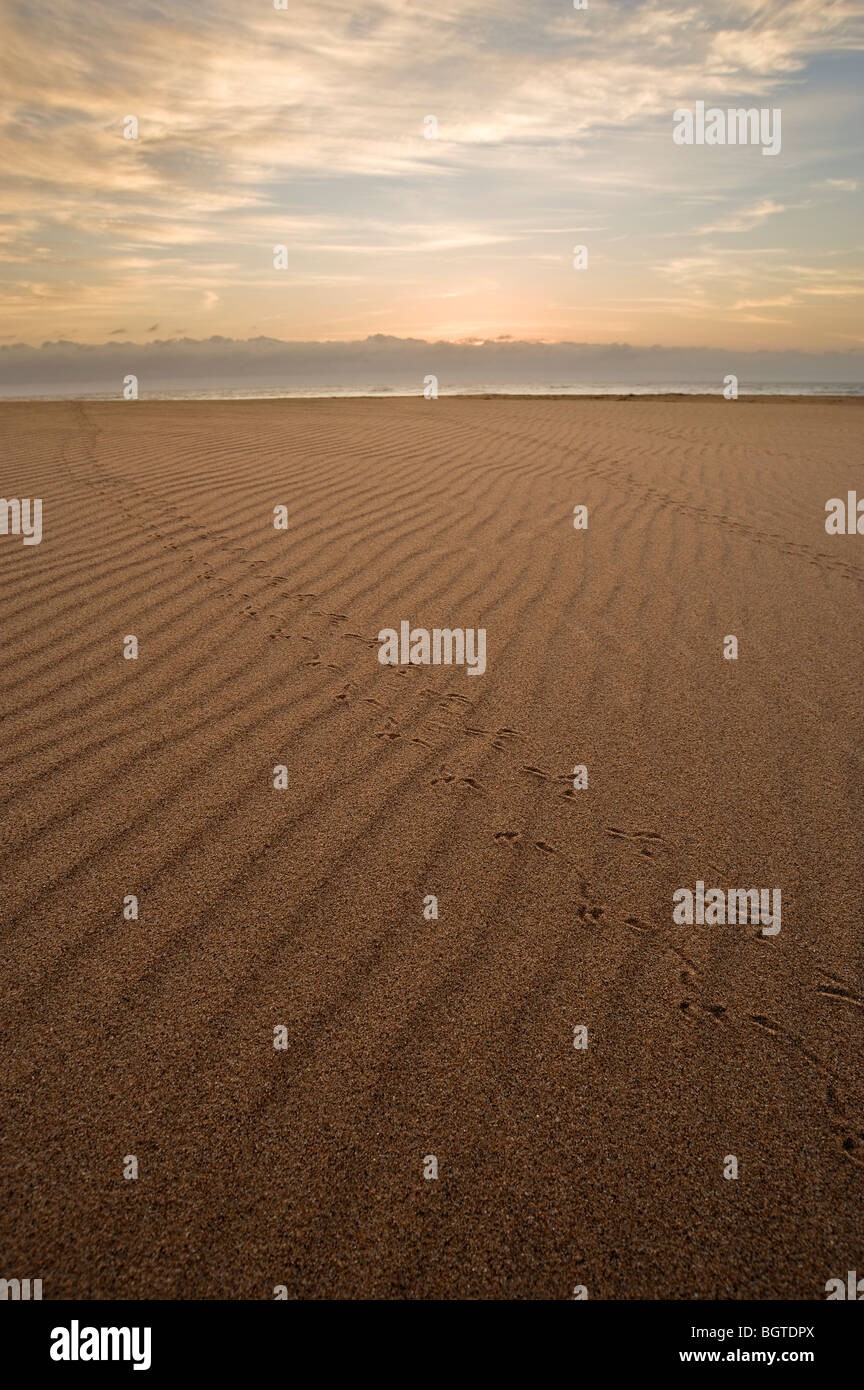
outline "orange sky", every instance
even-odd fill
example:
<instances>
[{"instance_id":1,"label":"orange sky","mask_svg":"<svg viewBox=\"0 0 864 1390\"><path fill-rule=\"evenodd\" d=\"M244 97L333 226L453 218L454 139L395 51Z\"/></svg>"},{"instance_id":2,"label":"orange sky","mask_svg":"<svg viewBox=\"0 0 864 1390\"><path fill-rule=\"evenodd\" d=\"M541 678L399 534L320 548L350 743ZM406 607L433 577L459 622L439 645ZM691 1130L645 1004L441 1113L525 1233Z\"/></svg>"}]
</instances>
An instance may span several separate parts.
<instances>
[{"instance_id":1,"label":"orange sky","mask_svg":"<svg viewBox=\"0 0 864 1390\"><path fill-rule=\"evenodd\" d=\"M441 0L434 8L398 0L360 7L337 0L290 0L290 8L181 1L166 11L87 1L70 9L28 7L2 22L8 73L3 107L0 248L3 342L265 335L294 339L353 339L376 333L433 338L490 337L822 350L862 346L861 186L854 157L862 107L854 53L861 45L861 6L808 0L705 0L699 4L593 3L584 12L545 0ZM711 105L781 108L783 149L771 159L753 147L681 147L672 142L673 110L702 100ZM575 245L588 247L587 269L572 268ZM137 140L122 138L130 114L138 120ZM276 246L284 246L285 269L273 266Z\"/></svg>"}]
</instances>

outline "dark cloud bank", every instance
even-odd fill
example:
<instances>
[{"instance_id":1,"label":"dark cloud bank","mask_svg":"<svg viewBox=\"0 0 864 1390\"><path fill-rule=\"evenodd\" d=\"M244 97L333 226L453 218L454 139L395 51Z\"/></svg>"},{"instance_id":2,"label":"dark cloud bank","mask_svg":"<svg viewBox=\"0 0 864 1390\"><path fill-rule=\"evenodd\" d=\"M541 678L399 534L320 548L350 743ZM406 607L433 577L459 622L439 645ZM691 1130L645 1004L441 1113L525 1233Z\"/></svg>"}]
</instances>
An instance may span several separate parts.
<instances>
[{"instance_id":1,"label":"dark cloud bank","mask_svg":"<svg viewBox=\"0 0 864 1390\"><path fill-rule=\"evenodd\" d=\"M142 397L150 392L274 388L422 389L425 376L436 375L440 390L487 386L505 388L521 384L566 389L582 385L700 385L719 391L727 373L737 375L742 393L751 385L864 383L864 353L740 352L729 350L511 341L487 341L479 344L435 342L378 335L354 342L291 342L261 337L244 341L215 337L206 340L176 339L143 344L122 341L89 346L65 341L43 343L39 348L18 344L0 347L0 395L121 393L124 376L136 375Z\"/></svg>"}]
</instances>

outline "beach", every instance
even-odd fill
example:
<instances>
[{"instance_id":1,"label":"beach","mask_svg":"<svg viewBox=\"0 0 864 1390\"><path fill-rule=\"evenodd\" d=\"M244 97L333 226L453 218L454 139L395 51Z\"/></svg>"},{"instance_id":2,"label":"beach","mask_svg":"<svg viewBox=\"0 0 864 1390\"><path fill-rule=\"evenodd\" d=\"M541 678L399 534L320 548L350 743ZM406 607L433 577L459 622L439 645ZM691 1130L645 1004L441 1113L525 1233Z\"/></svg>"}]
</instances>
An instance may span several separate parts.
<instances>
[{"instance_id":1,"label":"beach","mask_svg":"<svg viewBox=\"0 0 864 1390\"><path fill-rule=\"evenodd\" d=\"M864 538L825 533L826 503L859 483L863 408L860 399L441 398L1 404L5 497L43 499L40 543L0 535L2 674L0 1053L3 1269L43 1280L44 1299L371 1299L615 1299L823 1299L826 1281L860 1269L864 1151L861 693ZM782 925L673 921L673 893L713 888L782 890ZM485 631L485 666L381 660L380 631Z\"/></svg>"}]
</instances>

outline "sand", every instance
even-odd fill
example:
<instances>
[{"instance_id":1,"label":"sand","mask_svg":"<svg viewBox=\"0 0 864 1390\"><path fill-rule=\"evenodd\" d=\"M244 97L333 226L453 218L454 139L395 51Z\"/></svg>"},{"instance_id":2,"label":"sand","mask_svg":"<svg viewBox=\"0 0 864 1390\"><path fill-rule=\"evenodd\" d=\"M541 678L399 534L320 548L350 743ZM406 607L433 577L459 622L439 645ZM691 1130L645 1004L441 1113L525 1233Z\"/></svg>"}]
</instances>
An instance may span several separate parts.
<instances>
[{"instance_id":1,"label":"sand","mask_svg":"<svg viewBox=\"0 0 864 1390\"><path fill-rule=\"evenodd\" d=\"M2 586L2 1178L0 1275L43 1279L44 1298L271 1298L277 1285L296 1298L569 1298L578 1284L596 1299L823 1298L825 1281L860 1267L864 1165L861 660L864 538L825 534L825 503L861 483L860 402L643 399L14 404L1 406L5 495L43 497L42 544L0 535ZM488 670L379 664L377 632L400 624L487 629ZM782 888L782 930L672 923L673 891L705 886ZM574 505L589 507L588 530L573 530ZM125 895L139 897L139 920L123 920ZM122 659L125 635L138 636L138 661ZM738 661L722 658L727 634L739 637ZM588 767L588 788L573 791L574 765ZM274 766L287 768L288 790L273 789ZM272 526L277 505L288 507L288 530Z\"/></svg>"}]
</instances>

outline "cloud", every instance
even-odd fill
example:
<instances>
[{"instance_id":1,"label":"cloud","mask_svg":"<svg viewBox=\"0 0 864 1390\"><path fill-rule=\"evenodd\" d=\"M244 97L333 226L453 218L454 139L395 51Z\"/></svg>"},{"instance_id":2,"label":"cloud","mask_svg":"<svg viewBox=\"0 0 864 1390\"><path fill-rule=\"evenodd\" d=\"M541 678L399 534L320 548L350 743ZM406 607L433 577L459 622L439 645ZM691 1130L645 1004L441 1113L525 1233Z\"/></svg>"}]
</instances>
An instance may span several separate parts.
<instances>
[{"instance_id":1,"label":"cloud","mask_svg":"<svg viewBox=\"0 0 864 1390\"><path fill-rule=\"evenodd\" d=\"M711 224L702 226L698 229L700 235L719 233L737 233L750 231L768 217L789 210L789 206L778 203L769 197L762 200L754 206L717 221Z\"/></svg>"},{"instance_id":2,"label":"cloud","mask_svg":"<svg viewBox=\"0 0 864 1390\"><path fill-rule=\"evenodd\" d=\"M16 335L38 342L68 313L94 343L111 332L110 323L182 316L192 332L240 332L252 321L282 327L290 307L292 330L322 336L379 321L432 331L437 303L466 300L466 322L524 333L530 318L572 334L587 316L599 315L615 280L634 296L655 259L652 240L675 237L694 271L701 239L758 235L767 218L804 207L801 186L856 192L857 179L843 177L842 149L861 105L841 63L863 40L857 0L703 0L698 3L593 5L584 12L543 0L437 0L434 9L404 0L380 0L359 10L354 0L290 0L290 10L215 0L203 5L119 6L106 0L59 10L12 1L0 30L7 59L0 147L4 176L0 197L0 306ZM681 152L671 145L671 112L695 100L763 104L783 96L784 148L778 160L750 159L750 150ZM574 295L566 243L578 226L592 242L591 276ZM274 242L289 245L292 273L277 284L268 266ZM674 341L685 308L644 328ZM138 140L123 139L123 121L131 113L139 120ZM423 119L438 117L438 140L423 139ZM830 74L812 60L832 57Z\"/></svg>"},{"instance_id":3,"label":"cloud","mask_svg":"<svg viewBox=\"0 0 864 1390\"><path fill-rule=\"evenodd\" d=\"M782 307L788 307L798 302L795 296L791 295L785 295L775 299L739 300L732 307L736 310L741 310L759 308Z\"/></svg>"}]
</instances>

